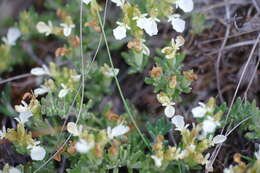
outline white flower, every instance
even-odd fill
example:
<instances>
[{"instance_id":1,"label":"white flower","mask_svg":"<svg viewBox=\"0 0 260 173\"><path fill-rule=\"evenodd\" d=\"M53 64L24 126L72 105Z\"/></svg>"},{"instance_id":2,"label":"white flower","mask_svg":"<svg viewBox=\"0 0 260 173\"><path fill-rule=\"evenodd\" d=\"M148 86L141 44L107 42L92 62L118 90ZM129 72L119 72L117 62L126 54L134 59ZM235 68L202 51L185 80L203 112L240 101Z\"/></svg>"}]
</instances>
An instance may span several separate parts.
<instances>
[{"instance_id":1,"label":"white flower","mask_svg":"<svg viewBox=\"0 0 260 173\"><path fill-rule=\"evenodd\" d=\"M126 37L126 33L127 29L129 29L131 28L127 25L123 23L119 22L117 22L118 26L114 29L113 30L113 34L115 38L115 39L120 40L121 40Z\"/></svg>"},{"instance_id":2,"label":"white flower","mask_svg":"<svg viewBox=\"0 0 260 173\"><path fill-rule=\"evenodd\" d=\"M153 155L150 157L154 160L156 168L157 167L161 167L162 166L162 162L163 158L159 157L155 156L157 155Z\"/></svg>"},{"instance_id":3,"label":"white flower","mask_svg":"<svg viewBox=\"0 0 260 173\"><path fill-rule=\"evenodd\" d=\"M8 171L8 173L20 173L22 172L18 169L13 167L10 167Z\"/></svg>"},{"instance_id":4,"label":"white flower","mask_svg":"<svg viewBox=\"0 0 260 173\"><path fill-rule=\"evenodd\" d=\"M180 115L177 115L175 116L171 119L172 125L173 123L176 127L176 129L174 130L182 131L186 129L189 125L188 124L186 125L185 126L184 117Z\"/></svg>"},{"instance_id":5,"label":"white flower","mask_svg":"<svg viewBox=\"0 0 260 173\"><path fill-rule=\"evenodd\" d=\"M110 0L118 6L122 7L124 5L125 1L126 0Z\"/></svg>"},{"instance_id":6,"label":"white flower","mask_svg":"<svg viewBox=\"0 0 260 173\"><path fill-rule=\"evenodd\" d=\"M194 5L193 0L177 0L176 3L176 8L180 8L185 12L191 12L193 9Z\"/></svg>"},{"instance_id":7,"label":"white flower","mask_svg":"<svg viewBox=\"0 0 260 173\"><path fill-rule=\"evenodd\" d=\"M166 117L171 118L174 116L175 112L175 108L171 105L167 105L165 108L164 112L166 116Z\"/></svg>"},{"instance_id":8,"label":"white flower","mask_svg":"<svg viewBox=\"0 0 260 173\"><path fill-rule=\"evenodd\" d=\"M2 128L2 130L0 130L0 139L6 138L5 137L6 133L6 129L4 125Z\"/></svg>"},{"instance_id":9,"label":"white flower","mask_svg":"<svg viewBox=\"0 0 260 173\"><path fill-rule=\"evenodd\" d=\"M25 123L29 121L29 118L33 116L32 112L20 112L19 115L19 117L16 117L15 120L16 120L20 123Z\"/></svg>"},{"instance_id":10,"label":"white flower","mask_svg":"<svg viewBox=\"0 0 260 173\"><path fill-rule=\"evenodd\" d=\"M133 20L136 20L136 23L139 28L144 29L147 22L147 18L148 19L147 17L146 19L147 13L143 13L145 14L141 14L140 16L133 17Z\"/></svg>"},{"instance_id":11,"label":"white flower","mask_svg":"<svg viewBox=\"0 0 260 173\"><path fill-rule=\"evenodd\" d=\"M226 136L222 135L216 135L213 139L213 143L215 144L219 144L225 142L227 138Z\"/></svg>"},{"instance_id":12,"label":"white flower","mask_svg":"<svg viewBox=\"0 0 260 173\"><path fill-rule=\"evenodd\" d=\"M145 30L146 33L151 36L156 35L157 35L158 32L157 23L155 23L160 21L160 20L154 17L146 18L147 14L145 13L146 14L142 14L139 16L133 17L133 20L136 20L137 24L138 27Z\"/></svg>"},{"instance_id":13,"label":"white flower","mask_svg":"<svg viewBox=\"0 0 260 173\"><path fill-rule=\"evenodd\" d=\"M87 141L83 139L78 139L80 140L76 143L75 147L78 152L83 153L87 153L90 149L94 147L94 143L92 142L88 143Z\"/></svg>"},{"instance_id":14,"label":"white flower","mask_svg":"<svg viewBox=\"0 0 260 173\"><path fill-rule=\"evenodd\" d=\"M21 36L21 33L19 29L17 28L12 27L8 29L7 36L2 38L3 41L6 45L13 46L16 44L16 40Z\"/></svg>"},{"instance_id":15,"label":"white flower","mask_svg":"<svg viewBox=\"0 0 260 173\"><path fill-rule=\"evenodd\" d=\"M183 149L179 155L179 158L182 159L183 159L188 156L189 152L185 149L184 150Z\"/></svg>"},{"instance_id":16,"label":"white flower","mask_svg":"<svg viewBox=\"0 0 260 173\"><path fill-rule=\"evenodd\" d=\"M207 119L202 122L202 127L203 131L205 134L212 133L215 131L216 127L220 125L220 123L216 121L214 121L212 117L208 117Z\"/></svg>"},{"instance_id":17,"label":"white flower","mask_svg":"<svg viewBox=\"0 0 260 173\"><path fill-rule=\"evenodd\" d=\"M29 105L25 102L23 101L21 101L21 105L15 105L15 110L18 112L26 112L30 111Z\"/></svg>"},{"instance_id":18,"label":"white flower","mask_svg":"<svg viewBox=\"0 0 260 173\"><path fill-rule=\"evenodd\" d=\"M50 76L51 75L49 70L47 66L45 65L41 66L43 67L38 67L31 69L31 72L30 73L36 76L49 75Z\"/></svg>"},{"instance_id":19,"label":"white flower","mask_svg":"<svg viewBox=\"0 0 260 173\"><path fill-rule=\"evenodd\" d=\"M66 86L62 83L61 85L63 89L61 89L58 95L59 98L63 98L64 97L68 94L71 89Z\"/></svg>"},{"instance_id":20,"label":"white flower","mask_svg":"<svg viewBox=\"0 0 260 173\"><path fill-rule=\"evenodd\" d=\"M46 154L46 152L44 148L40 146L34 146L31 148L30 155L32 160L34 160L38 161L43 160Z\"/></svg>"},{"instance_id":21,"label":"white flower","mask_svg":"<svg viewBox=\"0 0 260 173\"><path fill-rule=\"evenodd\" d=\"M150 36L157 35L158 31L157 24L156 22L159 22L159 19L151 17L147 19L146 18L144 25L144 29L146 33Z\"/></svg>"},{"instance_id":22,"label":"white flower","mask_svg":"<svg viewBox=\"0 0 260 173\"><path fill-rule=\"evenodd\" d=\"M73 135L73 136L77 136L81 135L82 131L82 127L81 124L78 128L77 125L73 122L69 122L67 125L67 131Z\"/></svg>"},{"instance_id":23,"label":"white flower","mask_svg":"<svg viewBox=\"0 0 260 173\"><path fill-rule=\"evenodd\" d=\"M192 109L192 111L193 117L198 118L204 117L205 115L208 111L208 110L205 104L201 102L199 102L199 105L201 106L198 106Z\"/></svg>"},{"instance_id":24,"label":"white flower","mask_svg":"<svg viewBox=\"0 0 260 173\"><path fill-rule=\"evenodd\" d=\"M41 85L40 88L35 89L34 92L35 95L42 95L49 92L51 90L49 88L43 85Z\"/></svg>"},{"instance_id":25,"label":"white flower","mask_svg":"<svg viewBox=\"0 0 260 173\"><path fill-rule=\"evenodd\" d=\"M254 153L255 156L257 160L260 160L260 143L258 146L258 151Z\"/></svg>"},{"instance_id":26,"label":"white flower","mask_svg":"<svg viewBox=\"0 0 260 173\"><path fill-rule=\"evenodd\" d=\"M112 129L111 129L110 125L107 129L107 134L109 138L109 139L113 139L115 137L123 135L129 131L130 130L128 126L125 126L121 124L119 125L118 125Z\"/></svg>"},{"instance_id":27,"label":"white flower","mask_svg":"<svg viewBox=\"0 0 260 173\"><path fill-rule=\"evenodd\" d=\"M39 21L41 22L38 22L36 26L37 30L39 33L43 33L47 36L51 34L53 30L53 26L51 21L48 21L48 26L45 22Z\"/></svg>"},{"instance_id":28,"label":"white flower","mask_svg":"<svg viewBox=\"0 0 260 173\"><path fill-rule=\"evenodd\" d=\"M224 173L235 173L233 169L233 166L231 165L230 164L229 168L225 168L224 171Z\"/></svg>"},{"instance_id":29,"label":"white flower","mask_svg":"<svg viewBox=\"0 0 260 173\"><path fill-rule=\"evenodd\" d=\"M118 75L119 71L120 70L116 68L115 67L113 72L113 68L109 67L107 64L103 64L105 65L101 67L101 70L104 75L108 77L113 77Z\"/></svg>"},{"instance_id":30,"label":"white flower","mask_svg":"<svg viewBox=\"0 0 260 173\"><path fill-rule=\"evenodd\" d=\"M92 0L84 0L82 1L86 4L89 4Z\"/></svg>"},{"instance_id":31,"label":"white flower","mask_svg":"<svg viewBox=\"0 0 260 173\"><path fill-rule=\"evenodd\" d=\"M181 46L183 46L185 42L185 39L181 36L180 35L178 36L177 37L175 40L175 42L173 42L174 41L172 38L172 46L173 45L175 45L177 51L178 50L179 50Z\"/></svg>"},{"instance_id":32,"label":"white flower","mask_svg":"<svg viewBox=\"0 0 260 173\"><path fill-rule=\"evenodd\" d=\"M63 27L63 32L64 36L68 37L71 33L72 29L75 28L75 24L69 24L63 23L59 25L62 27Z\"/></svg>"},{"instance_id":33,"label":"white flower","mask_svg":"<svg viewBox=\"0 0 260 173\"><path fill-rule=\"evenodd\" d=\"M171 22L172 25L174 30L176 30L178 32L182 33L184 31L185 27L185 21L181 19L179 14L174 14L170 16L169 17L168 22Z\"/></svg>"}]
</instances>

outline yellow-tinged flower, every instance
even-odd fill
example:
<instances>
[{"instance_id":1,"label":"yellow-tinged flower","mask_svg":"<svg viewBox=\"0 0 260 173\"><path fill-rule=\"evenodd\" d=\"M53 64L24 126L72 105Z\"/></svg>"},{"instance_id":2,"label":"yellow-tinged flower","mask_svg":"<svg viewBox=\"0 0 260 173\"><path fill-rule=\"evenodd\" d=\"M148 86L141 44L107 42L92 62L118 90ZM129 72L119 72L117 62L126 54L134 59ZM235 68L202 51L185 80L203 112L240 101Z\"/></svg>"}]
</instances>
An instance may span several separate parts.
<instances>
[{"instance_id":1,"label":"yellow-tinged flower","mask_svg":"<svg viewBox=\"0 0 260 173\"><path fill-rule=\"evenodd\" d=\"M177 51L181 48L180 47L184 45L185 41L183 37L181 36L176 36L178 37L174 40L173 38L171 41L171 46L166 47L161 50L162 53L165 54L167 59L173 59L176 55Z\"/></svg>"}]
</instances>

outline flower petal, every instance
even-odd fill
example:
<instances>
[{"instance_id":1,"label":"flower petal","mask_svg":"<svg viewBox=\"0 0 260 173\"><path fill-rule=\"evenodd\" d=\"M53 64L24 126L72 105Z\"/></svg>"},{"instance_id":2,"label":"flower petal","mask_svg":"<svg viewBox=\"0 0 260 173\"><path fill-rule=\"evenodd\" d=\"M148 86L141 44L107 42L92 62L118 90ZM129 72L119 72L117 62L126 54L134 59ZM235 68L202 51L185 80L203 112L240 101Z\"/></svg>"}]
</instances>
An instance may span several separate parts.
<instances>
[{"instance_id":1,"label":"flower petal","mask_svg":"<svg viewBox=\"0 0 260 173\"><path fill-rule=\"evenodd\" d=\"M113 34L115 38L115 39L120 40L121 40L126 37L126 27L122 26L119 26L114 29L113 30Z\"/></svg>"},{"instance_id":2,"label":"flower petal","mask_svg":"<svg viewBox=\"0 0 260 173\"><path fill-rule=\"evenodd\" d=\"M90 149L94 147L94 144L92 143L87 143L86 140L80 139L79 140L76 144L75 147L78 152L83 153L87 153Z\"/></svg>"},{"instance_id":3,"label":"flower petal","mask_svg":"<svg viewBox=\"0 0 260 173\"><path fill-rule=\"evenodd\" d=\"M77 126L74 122L69 122L67 125L67 131L73 135L74 136L79 136L80 134L80 133Z\"/></svg>"},{"instance_id":4,"label":"flower petal","mask_svg":"<svg viewBox=\"0 0 260 173\"><path fill-rule=\"evenodd\" d=\"M125 0L110 0L118 6L123 6L125 2Z\"/></svg>"},{"instance_id":5,"label":"flower petal","mask_svg":"<svg viewBox=\"0 0 260 173\"><path fill-rule=\"evenodd\" d=\"M204 132L207 133L213 133L218 125L218 123L212 120L208 119L206 121L205 119L202 123L202 127Z\"/></svg>"},{"instance_id":6,"label":"flower petal","mask_svg":"<svg viewBox=\"0 0 260 173\"><path fill-rule=\"evenodd\" d=\"M83 0L83 1L86 5L90 3L92 0Z\"/></svg>"},{"instance_id":7,"label":"flower petal","mask_svg":"<svg viewBox=\"0 0 260 173\"><path fill-rule=\"evenodd\" d=\"M21 173L21 171L19 169L12 167L8 170L9 172L7 173Z\"/></svg>"},{"instance_id":8,"label":"flower petal","mask_svg":"<svg viewBox=\"0 0 260 173\"><path fill-rule=\"evenodd\" d=\"M164 114L165 112L166 117L171 118L174 116L175 112L175 108L173 106L169 105L165 107Z\"/></svg>"},{"instance_id":9,"label":"flower petal","mask_svg":"<svg viewBox=\"0 0 260 173\"><path fill-rule=\"evenodd\" d=\"M7 38L7 44L10 45L14 45L17 43L15 43L17 39L21 36L21 33L19 29L14 27L12 27L8 29Z\"/></svg>"},{"instance_id":10,"label":"flower petal","mask_svg":"<svg viewBox=\"0 0 260 173\"><path fill-rule=\"evenodd\" d=\"M215 144L219 144L225 142L227 138L226 136L222 135L216 135L213 139L213 143Z\"/></svg>"},{"instance_id":11,"label":"flower petal","mask_svg":"<svg viewBox=\"0 0 260 173\"><path fill-rule=\"evenodd\" d=\"M185 21L179 18L174 18L173 20L172 18L171 24L172 22L173 29L178 32L181 33L184 31L185 27Z\"/></svg>"},{"instance_id":12,"label":"flower petal","mask_svg":"<svg viewBox=\"0 0 260 173\"><path fill-rule=\"evenodd\" d=\"M182 130L184 127L185 126L184 117L180 115L178 115L174 116L171 120L172 124L174 124L177 128L177 130Z\"/></svg>"},{"instance_id":13,"label":"flower petal","mask_svg":"<svg viewBox=\"0 0 260 173\"><path fill-rule=\"evenodd\" d=\"M177 4L179 8L180 8L185 12L191 12L193 10L194 6L193 0L179 0Z\"/></svg>"},{"instance_id":14,"label":"flower petal","mask_svg":"<svg viewBox=\"0 0 260 173\"><path fill-rule=\"evenodd\" d=\"M112 139L115 137L123 135L129 131L131 129L127 126L125 126L121 124L115 127L111 130L111 127L108 127L107 131L108 135L109 138Z\"/></svg>"},{"instance_id":15,"label":"flower petal","mask_svg":"<svg viewBox=\"0 0 260 173\"><path fill-rule=\"evenodd\" d=\"M36 161L43 160L46 154L46 152L44 148L40 146L34 146L31 150L30 157L31 155L32 160L38 160Z\"/></svg>"},{"instance_id":16,"label":"flower petal","mask_svg":"<svg viewBox=\"0 0 260 173\"><path fill-rule=\"evenodd\" d=\"M161 167L162 165L162 161L163 159L156 156L157 155L153 155L150 157L154 160L156 168L157 167Z\"/></svg>"},{"instance_id":17,"label":"flower petal","mask_svg":"<svg viewBox=\"0 0 260 173\"><path fill-rule=\"evenodd\" d=\"M207 111L207 109L203 107L199 106L197 107L196 107L192 109L192 113L194 118L200 118L204 117Z\"/></svg>"},{"instance_id":18,"label":"flower petal","mask_svg":"<svg viewBox=\"0 0 260 173\"><path fill-rule=\"evenodd\" d=\"M59 98L63 98L64 97L69 93L69 89L61 89L58 95Z\"/></svg>"}]
</instances>

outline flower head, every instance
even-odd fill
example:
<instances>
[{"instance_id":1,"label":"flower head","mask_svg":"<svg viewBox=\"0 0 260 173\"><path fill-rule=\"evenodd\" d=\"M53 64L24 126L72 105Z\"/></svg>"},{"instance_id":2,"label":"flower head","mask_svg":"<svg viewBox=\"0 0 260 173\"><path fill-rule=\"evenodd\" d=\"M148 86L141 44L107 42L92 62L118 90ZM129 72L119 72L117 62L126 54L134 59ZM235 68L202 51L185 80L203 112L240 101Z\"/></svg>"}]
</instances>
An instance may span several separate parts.
<instances>
[{"instance_id":1,"label":"flower head","mask_svg":"<svg viewBox=\"0 0 260 173\"><path fill-rule=\"evenodd\" d=\"M208 118L202 122L202 126L203 132L204 133L206 134L215 132L216 127L220 125L221 124L217 121L213 121L215 120L213 118L209 116L210 117L206 117Z\"/></svg>"},{"instance_id":2,"label":"flower head","mask_svg":"<svg viewBox=\"0 0 260 173\"><path fill-rule=\"evenodd\" d=\"M21 36L21 33L19 29L14 27L12 27L8 29L7 36L2 38L3 41L6 45L13 46L16 44L16 40Z\"/></svg>"},{"instance_id":3,"label":"flower head","mask_svg":"<svg viewBox=\"0 0 260 173\"><path fill-rule=\"evenodd\" d=\"M185 126L184 117L180 115L178 115L174 116L171 120L172 124L173 124L177 127L176 128L175 130L182 131L186 129L188 129L186 128L190 125L186 124Z\"/></svg>"},{"instance_id":4,"label":"flower head","mask_svg":"<svg viewBox=\"0 0 260 173\"><path fill-rule=\"evenodd\" d=\"M124 126L123 124L120 124L118 125L112 129L110 126L107 128L107 134L109 138L109 139L113 139L115 137L120 136L125 134L130 130L128 126Z\"/></svg>"},{"instance_id":5,"label":"flower head","mask_svg":"<svg viewBox=\"0 0 260 173\"><path fill-rule=\"evenodd\" d=\"M225 142L227 138L226 136L222 135L216 135L213 139L213 143L215 144L219 144Z\"/></svg>"},{"instance_id":6,"label":"flower head","mask_svg":"<svg viewBox=\"0 0 260 173\"><path fill-rule=\"evenodd\" d=\"M74 136L80 136L82 133L82 129L83 129L81 125L79 127L73 122L69 122L67 125L67 131L73 135Z\"/></svg>"},{"instance_id":7,"label":"flower head","mask_svg":"<svg viewBox=\"0 0 260 173\"><path fill-rule=\"evenodd\" d=\"M1 139L5 138L7 130L6 132L6 129L4 125L2 128L2 130L0 130L0 139Z\"/></svg>"},{"instance_id":8,"label":"flower head","mask_svg":"<svg viewBox=\"0 0 260 173\"><path fill-rule=\"evenodd\" d=\"M145 14L140 14L142 15L138 16L133 17L133 20L136 20L136 23L139 28L144 29L147 21L147 16L146 18L147 14L148 13L143 13Z\"/></svg>"},{"instance_id":9,"label":"flower head","mask_svg":"<svg viewBox=\"0 0 260 173\"><path fill-rule=\"evenodd\" d=\"M170 16L169 17L168 21L171 22L173 29L178 32L181 33L184 31L185 27L185 21L181 19L179 14L174 14Z\"/></svg>"},{"instance_id":10,"label":"flower head","mask_svg":"<svg viewBox=\"0 0 260 173\"><path fill-rule=\"evenodd\" d=\"M16 117L15 120L16 120L20 123L25 123L29 121L29 118L33 116L32 112L20 112L19 115L19 117Z\"/></svg>"},{"instance_id":11,"label":"flower head","mask_svg":"<svg viewBox=\"0 0 260 173\"><path fill-rule=\"evenodd\" d=\"M51 21L48 21L48 25L44 22L41 21L37 23L36 28L39 33L42 33L46 35L46 36L50 35L53 31L53 26Z\"/></svg>"},{"instance_id":12,"label":"flower head","mask_svg":"<svg viewBox=\"0 0 260 173\"><path fill-rule=\"evenodd\" d=\"M124 5L125 1L126 0L110 0L118 6L122 7Z\"/></svg>"},{"instance_id":13,"label":"flower head","mask_svg":"<svg viewBox=\"0 0 260 173\"><path fill-rule=\"evenodd\" d=\"M62 27L63 27L63 33L65 37L68 37L71 33L72 29L75 28L75 24L69 24L63 23L59 25Z\"/></svg>"},{"instance_id":14,"label":"flower head","mask_svg":"<svg viewBox=\"0 0 260 173\"><path fill-rule=\"evenodd\" d=\"M113 34L115 38L115 39L120 40L121 40L126 37L126 31L130 29L130 27L126 24L119 22L117 22L118 26L114 29L113 30Z\"/></svg>"},{"instance_id":15,"label":"flower head","mask_svg":"<svg viewBox=\"0 0 260 173\"><path fill-rule=\"evenodd\" d=\"M164 112L166 116L166 117L171 118L174 116L175 112L175 108L171 105L167 105L165 108Z\"/></svg>"},{"instance_id":16,"label":"flower head","mask_svg":"<svg viewBox=\"0 0 260 173\"><path fill-rule=\"evenodd\" d=\"M30 155L32 160L34 160L38 161L43 160L46 154L46 152L44 148L40 146L34 146L31 148Z\"/></svg>"},{"instance_id":17,"label":"flower head","mask_svg":"<svg viewBox=\"0 0 260 173\"><path fill-rule=\"evenodd\" d=\"M51 75L49 70L47 66L45 65L41 66L43 67L38 67L31 69L31 72L30 73L36 76L49 75L50 76Z\"/></svg>"},{"instance_id":18,"label":"flower head","mask_svg":"<svg viewBox=\"0 0 260 173\"><path fill-rule=\"evenodd\" d=\"M86 5L90 3L92 0L83 0L83 3L87 4Z\"/></svg>"},{"instance_id":19,"label":"flower head","mask_svg":"<svg viewBox=\"0 0 260 173\"><path fill-rule=\"evenodd\" d=\"M49 92L51 90L49 88L43 85L41 85L40 88L35 89L34 92L35 95L43 95Z\"/></svg>"},{"instance_id":20,"label":"flower head","mask_svg":"<svg viewBox=\"0 0 260 173\"><path fill-rule=\"evenodd\" d=\"M101 70L105 76L109 77L113 77L118 75L119 71L120 70L116 68L115 67L113 71L113 68L109 67L107 64L103 64L105 65L101 67Z\"/></svg>"},{"instance_id":21,"label":"flower head","mask_svg":"<svg viewBox=\"0 0 260 173\"><path fill-rule=\"evenodd\" d=\"M181 9L185 12L191 12L193 10L194 6L193 0L177 0L176 3L176 7Z\"/></svg>"},{"instance_id":22,"label":"flower head","mask_svg":"<svg viewBox=\"0 0 260 173\"><path fill-rule=\"evenodd\" d=\"M84 139L78 139L80 140L76 143L75 147L78 152L83 153L87 153L88 151L94 147L94 142L88 142Z\"/></svg>"},{"instance_id":23,"label":"flower head","mask_svg":"<svg viewBox=\"0 0 260 173\"><path fill-rule=\"evenodd\" d=\"M179 50L181 46L183 46L185 42L184 38L181 36L177 36L177 38L175 39L172 38L171 42L171 46L168 46L162 49L161 52L165 54L166 54L166 58L169 59L173 59L175 57L177 50Z\"/></svg>"},{"instance_id":24,"label":"flower head","mask_svg":"<svg viewBox=\"0 0 260 173\"><path fill-rule=\"evenodd\" d=\"M150 157L154 160L156 168L157 167L161 167L162 165L163 158L161 157L155 156L157 155L153 155Z\"/></svg>"},{"instance_id":25,"label":"flower head","mask_svg":"<svg viewBox=\"0 0 260 173\"><path fill-rule=\"evenodd\" d=\"M64 97L69 93L71 89L67 87L67 86L62 83L61 85L63 89L61 89L58 95L59 98L63 98Z\"/></svg>"},{"instance_id":26,"label":"flower head","mask_svg":"<svg viewBox=\"0 0 260 173\"><path fill-rule=\"evenodd\" d=\"M201 102L199 102L199 106L196 107L192 109L192 113L194 118L201 118L205 116L205 115L208 111L208 110L205 104Z\"/></svg>"}]
</instances>

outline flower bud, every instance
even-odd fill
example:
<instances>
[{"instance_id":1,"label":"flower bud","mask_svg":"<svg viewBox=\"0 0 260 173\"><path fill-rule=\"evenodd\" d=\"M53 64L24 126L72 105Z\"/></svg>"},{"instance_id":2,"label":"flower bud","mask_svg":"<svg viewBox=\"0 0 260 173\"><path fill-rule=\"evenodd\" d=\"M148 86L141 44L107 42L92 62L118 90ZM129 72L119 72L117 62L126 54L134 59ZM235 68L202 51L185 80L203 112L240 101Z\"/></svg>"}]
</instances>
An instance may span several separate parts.
<instances>
[{"instance_id":1,"label":"flower bud","mask_svg":"<svg viewBox=\"0 0 260 173\"><path fill-rule=\"evenodd\" d=\"M189 80L192 81L197 80L198 77L194 72L190 71L185 71L184 73L183 71L183 75Z\"/></svg>"},{"instance_id":2,"label":"flower bud","mask_svg":"<svg viewBox=\"0 0 260 173\"><path fill-rule=\"evenodd\" d=\"M170 79L169 83L169 87L172 88L172 89L176 87L177 83L176 76L172 76Z\"/></svg>"},{"instance_id":3,"label":"flower bud","mask_svg":"<svg viewBox=\"0 0 260 173\"><path fill-rule=\"evenodd\" d=\"M161 67L153 67L151 71L150 72L150 76L153 78L159 78L162 74L163 72Z\"/></svg>"}]
</instances>

